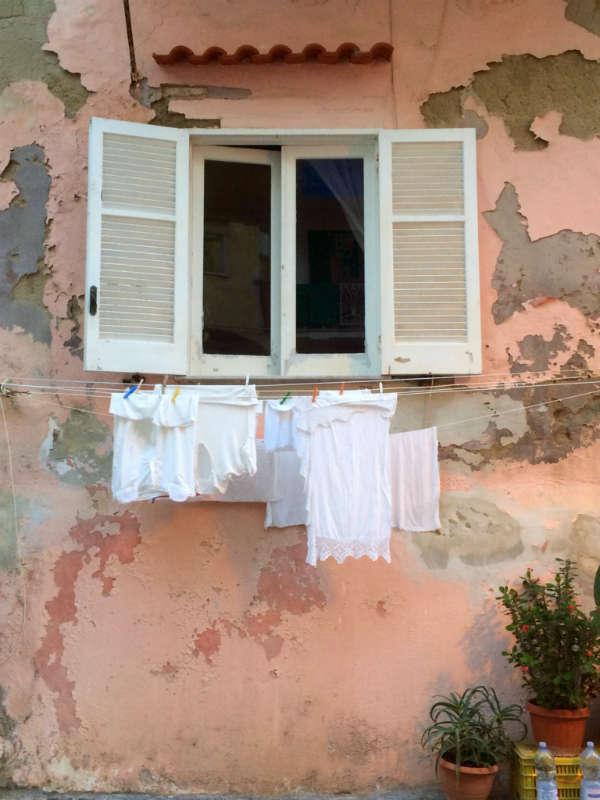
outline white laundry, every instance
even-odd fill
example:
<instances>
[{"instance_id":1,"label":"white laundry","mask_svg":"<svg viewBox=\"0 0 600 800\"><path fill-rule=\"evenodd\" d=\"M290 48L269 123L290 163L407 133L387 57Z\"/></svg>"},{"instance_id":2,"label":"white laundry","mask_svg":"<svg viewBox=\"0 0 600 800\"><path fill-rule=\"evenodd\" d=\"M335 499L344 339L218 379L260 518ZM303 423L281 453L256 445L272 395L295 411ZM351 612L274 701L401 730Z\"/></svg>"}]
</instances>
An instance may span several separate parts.
<instances>
[{"instance_id":1,"label":"white laundry","mask_svg":"<svg viewBox=\"0 0 600 800\"><path fill-rule=\"evenodd\" d=\"M392 512L392 526L408 531L430 531L440 528L439 511L440 483L438 457L437 428L432 427L424 429L394 434L390 435L390 445Z\"/></svg>"},{"instance_id":2,"label":"white laundry","mask_svg":"<svg viewBox=\"0 0 600 800\"><path fill-rule=\"evenodd\" d=\"M249 502L265 502L274 501L279 497L276 453L266 452L263 440L257 439L256 444L257 467L255 475L243 475L232 478L223 494L211 495L208 499L224 502L242 503Z\"/></svg>"},{"instance_id":3,"label":"white laundry","mask_svg":"<svg viewBox=\"0 0 600 800\"><path fill-rule=\"evenodd\" d=\"M298 449L296 430L297 414L314 406L312 398L307 396L287 397L283 402L279 399L269 400L265 402L264 437L266 451L273 451L293 448ZM321 390L318 395L315 403L330 403L345 402L367 396L371 397L372 393L368 390L349 390L340 395L339 391Z\"/></svg>"},{"instance_id":4,"label":"white laundry","mask_svg":"<svg viewBox=\"0 0 600 800\"><path fill-rule=\"evenodd\" d=\"M289 397L283 402L279 399L266 401L264 416L264 442L266 451L273 451L292 448L296 447L296 417L299 410L310 405L311 397Z\"/></svg>"},{"instance_id":5,"label":"white laundry","mask_svg":"<svg viewBox=\"0 0 600 800\"><path fill-rule=\"evenodd\" d=\"M120 394L112 395L110 410L115 416L113 463L113 496L121 502L148 499L165 495L174 500L182 501L199 494L223 493L232 477L255 474L257 467L256 444L256 414L259 403L254 386L203 386L181 388L177 394L171 388L164 394L159 391L137 391L127 397Z\"/></svg>"},{"instance_id":6,"label":"white laundry","mask_svg":"<svg viewBox=\"0 0 600 800\"><path fill-rule=\"evenodd\" d=\"M300 472L300 459L295 450L283 450L273 453L275 480L273 493L277 498L267 502L265 522L265 527L286 527L294 525L305 525L308 520L306 488L304 479Z\"/></svg>"},{"instance_id":7,"label":"white laundry","mask_svg":"<svg viewBox=\"0 0 600 800\"><path fill-rule=\"evenodd\" d=\"M298 413L296 424L302 473L306 482L308 517L308 545L307 562L314 565L332 555L340 564L346 557L358 558L365 555L374 560L380 557L390 561L389 546L391 526L390 464L389 457L389 424L395 410L397 398L395 394L373 394L369 392L368 396L352 398L319 396L310 407Z\"/></svg>"},{"instance_id":8,"label":"white laundry","mask_svg":"<svg viewBox=\"0 0 600 800\"><path fill-rule=\"evenodd\" d=\"M256 443L257 412L259 405L255 386L208 386L194 387L194 393L198 394L198 408L194 426L195 446L195 491L200 494L211 494L215 492L225 492L231 478L242 475L255 475L257 468Z\"/></svg>"},{"instance_id":9,"label":"white laundry","mask_svg":"<svg viewBox=\"0 0 600 800\"><path fill-rule=\"evenodd\" d=\"M111 395L110 411L114 416L114 434L112 492L115 499L124 503L167 495L174 501L183 501L194 495L194 424L197 408L197 399L191 393L178 399L177 404L171 403L169 398L156 391L136 391L127 398L122 394Z\"/></svg>"}]
</instances>

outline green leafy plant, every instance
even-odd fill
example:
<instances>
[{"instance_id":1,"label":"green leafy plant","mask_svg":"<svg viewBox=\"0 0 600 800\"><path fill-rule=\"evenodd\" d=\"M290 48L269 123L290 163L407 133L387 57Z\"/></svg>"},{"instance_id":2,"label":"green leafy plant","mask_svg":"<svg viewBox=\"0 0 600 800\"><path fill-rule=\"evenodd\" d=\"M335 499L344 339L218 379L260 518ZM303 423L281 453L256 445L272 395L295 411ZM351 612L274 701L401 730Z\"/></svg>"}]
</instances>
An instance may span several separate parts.
<instances>
[{"instance_id":1,"label":"green leafy plant","mask_svg":"<svg viewBox=\"0 0 600 800\"><path fill-rule=\"evenodd\" d=\"M503 706L493 688L481 685L466 689L462 694L451 693L436 700L430 708L431 723L423 732L421 744L437 752L436 771L441 758L456 765L457 777L461 766L478 767L490 767L500 763L510 757L513 739L509 735L512 724L520 734L519 741L525 737L527 730L521 719L523 708L517 704Z\"/></svg>"},{"instance_id":2,"label":"green leafy plant","mask_svg":"<svg viewBox=\"0 0 600 800\"><path fill-rule=\"evenodd\" d=\"M600 691L600 677L598 671L600 664L600 613L595 609L586 615L578 606L575 588L576 570L572 560L557 559L559 565L553 580L544 584L527 568L520 590L503 586L499 587L499 599L511 621L507 628L514 636L515 641L511 649L503 651L509 662L520 669L523 683L530 691L535 704L551 709L573 709L585 707Z\"/></svg>"}]
</instances>

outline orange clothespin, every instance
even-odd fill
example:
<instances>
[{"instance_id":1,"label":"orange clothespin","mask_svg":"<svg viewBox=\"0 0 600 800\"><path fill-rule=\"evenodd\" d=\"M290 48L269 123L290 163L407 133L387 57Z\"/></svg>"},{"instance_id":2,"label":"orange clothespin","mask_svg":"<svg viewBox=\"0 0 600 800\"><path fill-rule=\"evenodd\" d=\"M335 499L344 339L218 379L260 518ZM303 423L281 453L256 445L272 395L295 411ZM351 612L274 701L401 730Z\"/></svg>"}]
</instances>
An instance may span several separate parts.
<instances>
[{"instance_id":1,"label":"orange clothespin","mask_svg":"<svg viewBox=\"0 0 600 800\"><path fill-rule=\"evenodd\" d=\"M175 390L172 399L171 397L171 402L174 403L180 391L180 387L178 385Z\"/></svg>"},{"instance_id":2,"label":"orange clothespin","mask_svg":"<svg viewBox=\"0 0 600 800\"><path fill-rule=\"evenodd\" d=\"M346 383L342 382L339 394L342 395L343 395L344 390L345 386L345 384Z\"/></svg>"},{"instance_id":3,"label":"orange clothespin","mask_svg":"<svg viewBox=\"0 0 600 800\"><path fill-rule=\"evenodd\" d=\"M314 386L313 390L312 399L312 403L314 403L317 397L318 393L318 387L316 386Z\"/></svg>"}]
</instances>

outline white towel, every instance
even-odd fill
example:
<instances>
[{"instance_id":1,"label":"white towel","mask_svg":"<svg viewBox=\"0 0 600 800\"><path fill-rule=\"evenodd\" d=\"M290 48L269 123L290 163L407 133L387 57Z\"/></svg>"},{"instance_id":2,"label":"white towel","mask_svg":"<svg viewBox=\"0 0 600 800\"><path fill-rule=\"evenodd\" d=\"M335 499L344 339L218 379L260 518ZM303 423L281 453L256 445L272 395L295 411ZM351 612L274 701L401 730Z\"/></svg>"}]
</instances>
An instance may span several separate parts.
<instances>
[{"instance_id":1,"label":"white towel","mask_svg":"<svg viewBox=\"0 0 600 800\"><path fill-rule=\"evenodd\" d=\"M406 531L430 531L440 528L439 509L440 483L439 473L437 431L435 427L399 433L390 435L390 445L392 512L392 522L393 526Z\"/></svg>"}]
</instances>

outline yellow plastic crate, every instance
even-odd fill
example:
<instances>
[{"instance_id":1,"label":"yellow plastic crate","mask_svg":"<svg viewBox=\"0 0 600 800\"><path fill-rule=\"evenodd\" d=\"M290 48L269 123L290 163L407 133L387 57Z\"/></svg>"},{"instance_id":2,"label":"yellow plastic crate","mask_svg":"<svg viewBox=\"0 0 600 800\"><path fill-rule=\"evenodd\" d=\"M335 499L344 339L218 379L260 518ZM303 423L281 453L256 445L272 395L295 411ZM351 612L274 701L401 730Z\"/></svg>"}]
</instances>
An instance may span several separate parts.
<instances>
[{"instance_id":1,"label":"yellow plastic crate","mask_svg":"<svg viewBox=\"0 0 600 800\"><path fill-rule=\"evenodd\" d=\"M536 783L534 763L534 757L538 745L518 743L514 747L513 774L513 792L514 800L536 800ZM559 800L580 800L580 782L579 757L555 756L556 778L558 789Z\"/></svg>"}]
</instances>

